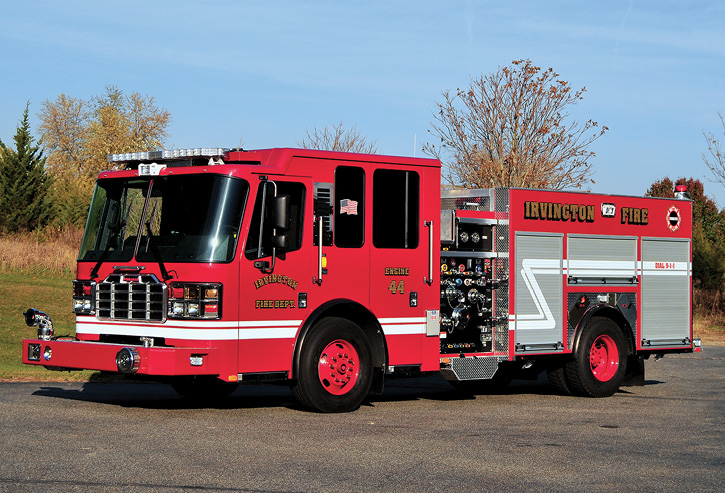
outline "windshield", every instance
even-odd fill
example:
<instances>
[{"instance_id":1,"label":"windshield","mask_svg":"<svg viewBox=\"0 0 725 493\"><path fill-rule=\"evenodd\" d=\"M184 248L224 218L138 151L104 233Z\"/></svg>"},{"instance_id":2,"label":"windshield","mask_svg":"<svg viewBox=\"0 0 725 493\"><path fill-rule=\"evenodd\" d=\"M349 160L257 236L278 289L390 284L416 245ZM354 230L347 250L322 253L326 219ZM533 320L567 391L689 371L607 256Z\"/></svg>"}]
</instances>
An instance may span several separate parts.
<instances>
[{"instance_id":1,"label":"windshield","mask_svg":"<svg viewBox=\"0 0 725 493\"><path fill-rule=\"evenodd\" d=\"M138 262L154 262L159 260L157 254L163 262L227 262L233 259L239 234L239 229L249 187L245 180L210 174L155 177L151 179L113 179L99 180L95 189L79 257L79 261L130 261L135 256Z\"/></svg>"}]
</instances>

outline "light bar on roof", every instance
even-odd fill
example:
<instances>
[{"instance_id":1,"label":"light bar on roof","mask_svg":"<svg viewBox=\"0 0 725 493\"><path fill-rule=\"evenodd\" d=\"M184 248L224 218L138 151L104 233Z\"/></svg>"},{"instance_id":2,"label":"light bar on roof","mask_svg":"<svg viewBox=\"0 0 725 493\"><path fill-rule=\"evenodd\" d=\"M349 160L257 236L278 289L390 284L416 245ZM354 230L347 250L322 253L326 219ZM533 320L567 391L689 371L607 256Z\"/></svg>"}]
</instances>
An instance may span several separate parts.
<instances>
[{"instance_id":1,"label":"light bar on roof","mask_svg":"<svg viewBox=\"0 0 725 493\"><path fill-rule=\"evenodd\" d=\"M123 162L144 161L200 157L221 157L228 153L230 149L222 148L192 148L188 149L179 149L152 151L125 153L109 154L107 157L108 162L113 162L118 163Z\"/></svg>"}]
</instances>

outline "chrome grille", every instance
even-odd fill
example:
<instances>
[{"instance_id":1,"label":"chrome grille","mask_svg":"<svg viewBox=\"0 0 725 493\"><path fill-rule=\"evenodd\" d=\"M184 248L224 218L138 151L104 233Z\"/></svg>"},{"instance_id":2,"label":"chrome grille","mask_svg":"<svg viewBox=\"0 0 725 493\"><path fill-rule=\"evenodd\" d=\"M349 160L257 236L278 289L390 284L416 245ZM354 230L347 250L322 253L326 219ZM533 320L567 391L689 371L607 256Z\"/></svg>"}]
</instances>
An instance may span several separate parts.
<instances>
[{"instance_id":1,"label":"chrome grille","mask_svg":"<svg viewBox=\"0 0 725 493\"><path fill-rule=\"evenodd\" d=\"M96 286L96 296L97 318L103 319L147 322L151 321L157 322L166 320L166 285L158 280L154 275L126 274L112 274L107 279Z\"/></svg>"}]
</instances>

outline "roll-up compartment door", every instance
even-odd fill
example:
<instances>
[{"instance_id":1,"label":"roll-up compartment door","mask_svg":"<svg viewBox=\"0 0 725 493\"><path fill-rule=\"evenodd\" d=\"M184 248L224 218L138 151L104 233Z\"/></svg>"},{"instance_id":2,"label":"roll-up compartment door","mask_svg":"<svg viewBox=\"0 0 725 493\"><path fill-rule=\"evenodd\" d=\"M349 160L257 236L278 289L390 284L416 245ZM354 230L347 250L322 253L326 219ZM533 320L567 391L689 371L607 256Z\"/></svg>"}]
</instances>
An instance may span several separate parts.
<instances>
[{"instance_id":1,"label":"roll-up compartment door","mask_svg":"<svg viewBox=\"0 0 725 493\"><path fill-rule=\"evenodd\" d=\"M642 347L690 345L691 311L691 284L690 239L642 238L642 252L641 315L642 325L641 329Z\"/></svg>"},{"instance_id":2,"label":"roll-up compartment door","mask_svg":"<svg viewBox=\"0 0 725 493\"><path fill-rule=\"evenodd\" d=\"M524 233L518 232L515 238L516 269L515 280L515 324L517 352L536 350L544 350L549 351L562 349L563 287L563 263L562 259L563 235L559 234Z\"/></svg>"}]
</instances>

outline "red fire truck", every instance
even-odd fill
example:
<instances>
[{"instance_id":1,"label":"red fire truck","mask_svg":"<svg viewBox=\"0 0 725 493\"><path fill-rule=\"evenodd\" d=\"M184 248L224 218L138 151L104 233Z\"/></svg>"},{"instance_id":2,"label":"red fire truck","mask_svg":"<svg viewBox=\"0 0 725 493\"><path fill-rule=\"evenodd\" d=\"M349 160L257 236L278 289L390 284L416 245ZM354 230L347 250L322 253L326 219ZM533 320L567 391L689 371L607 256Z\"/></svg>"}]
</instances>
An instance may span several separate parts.
<instances>
[{"instance_id":1,"label":"red fire truck","mask_svg":"<svg viewBox=\"0 0 725 493\"><path fill-rule=\"evenodd\" d=\"M683 197L665 199L504 188L442 191L438 160L293 149L256 150L194 149L109 155L114 169L98 175L73 284L76 337L55 337L49 315L32 308L25 313L27 324L38 327L38 338L23 340L23 362L56 370L88 369L165 379L182 395L206 398L228 394L238 383L284 381L303 405L326 413L356 409L368 394L382 392L385 377L439 372L455 386L473 391L506 384L512 378L546 370L553 385L566 394L610 396L622 385L644 383L644 359L699 349L699 341L693 340L691 313L692 203Z\"/></svg>"}]
</instances>

